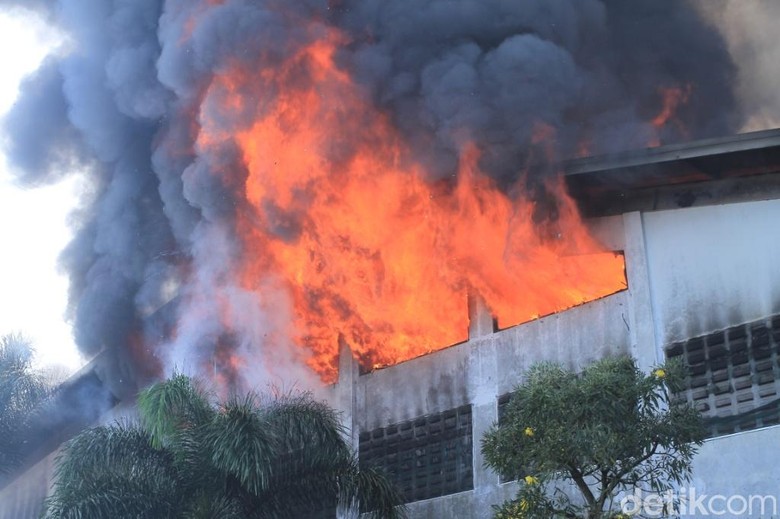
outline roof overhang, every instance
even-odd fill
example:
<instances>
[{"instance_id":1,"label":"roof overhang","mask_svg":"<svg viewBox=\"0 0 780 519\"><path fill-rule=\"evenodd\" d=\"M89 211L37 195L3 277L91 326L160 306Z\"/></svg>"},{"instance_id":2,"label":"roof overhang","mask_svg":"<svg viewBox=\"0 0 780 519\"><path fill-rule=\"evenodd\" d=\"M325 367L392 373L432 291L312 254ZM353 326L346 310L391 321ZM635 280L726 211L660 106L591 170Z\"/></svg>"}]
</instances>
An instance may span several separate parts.
<instances>
[{"instance_id":1,"label":"roof overhang","mask_svg":"<svg viewBox=\"0 0 780 519\"><path fill-rule=\"evenodd\" d=\"M603 156L574 159L564 163L565 179L571 194L578 202L584 214L590 216L600 216L636 210L653 210L757 199L780 198L780 128L681 144L670 145Z\"/></svg>"}]
</instances>

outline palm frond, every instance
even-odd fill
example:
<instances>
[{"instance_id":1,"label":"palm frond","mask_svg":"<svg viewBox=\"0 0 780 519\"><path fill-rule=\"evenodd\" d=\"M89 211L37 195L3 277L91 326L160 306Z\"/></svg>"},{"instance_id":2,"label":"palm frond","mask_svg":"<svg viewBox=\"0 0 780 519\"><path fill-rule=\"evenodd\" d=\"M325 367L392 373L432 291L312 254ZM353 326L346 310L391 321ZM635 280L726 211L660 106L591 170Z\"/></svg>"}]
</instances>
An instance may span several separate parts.
<instances>
[{"instance_id":1,"label":"palm frond","mask_svg":"<svg viewBox=\"0 0 780 519\"><path fill-rule=\"evenodd\" d=\"M323 465L330 466L336 463L348 463L351 458L351 452L345 441L346 433L338 418L337 413L325 403L314 400L308 392L303 394L278 396L264 406L261 413L263 420L275 433L280 442L280 454L290 454L297 453L301 459L312 467Z\"/></svg>"},{"instance_id":2,"label":"palm frond","mask_svg":"<svg viewBox=\"0 0 780 519\"><path fill-rule=\"evenodd\" d=\"M46 500L44 517L54 519L85 517L154 517L169 516L185 499L187 486L183 484L173 464L173 456L167 451L153 447L148 433L137 426L119 423L114 425L98 427L85 431L67 443L56 460L55 479L52 495Z\"/></svg>"},{"instance_id":3,"label":"palm frond","mask_svg":"<svg viewBox=\"0 0 780 519\"><path fill-rule=\"evenodd\" d=\"M340 508L358 513L366 509L372 517L404 517L400 495L388 479L376 470L360 470L335 411L324 403L313 400L309 394L279 395L264 400L253 393L241 398L234 397L220 407L214 407L206 394L187 377L178 376L145 390L139 398L141 425L119 424L89 430L69 442L57 460L54 491L47 501L45 519L80 517L180 517L195 518L218 517L296 518Z\"/></svg>"},{"instance_id":4,"label":"palm frond","mask_svg":"<svg viewBox=\"0 0 780 519\"><path fill-rule=\"evenodd\" d=\"M200 493L195 496L187 505L186 509L182 511L181 516L184 519L244 519L246 516L242 509L241 503L235 499L222 495L216 495L213 493Z\"/></svg>"},{"instance_id":5,"label":"palm frond","mask_svg":"<svg viewBox=\"0 0 780 519\"><path fill-rule=\"evenodd\" d=\"M36 411L51 393L51 387L40 374L33 370L31 362L33 351L28 341L19 335L12 334L0 336L0 474L13 470L22 460L22 444L26 439L26 431Z\"/></svg>"},{"instance_id":6,"label":"palm frond","mask_svg":"<svg viewBox=\"0 0 780 519\"><path fill-rule=\"evenodd\" d=\"M211 453L211 461L214 467L228 475L235 477L246 490L256 495L268 488L271 471L271 463L278 448L279 442L274 430L268 427L260 418L254 395L249 395L242 400L234 399L224 405L223 409L205 429L203 439L205 448Z\"/></svg>"},{"instance_id":7,"label":"palm frond","mask_svg":"<svg viewBox=\"0 0 780 519\"><path fill-rule=\"evenodd\" d=\"M340 495L340 502L343 506L356 503L360 504L360 510L366 512L367 516L378 519L399 519L407 516L402 497L399 490L390 480L384 472L376 468L368 468L360 469L355 465L352 472L344 475L341 480Z\"/></svg>"},{"instance_id":8,"label":"palm frond","mask_svg":"<svg viewBox=\"0 0 780 519\"><path fill-rule=\"evenodd\" d=\"M209 396L188 377L179 374L166 381L152 385L140 393L138 399L138 407L141 423L151 436L153 444L157 447L164 445L171 440L172 435L183 428L199 426L210 422L214 417L215 411L209 400Z\"/></svg>"}]
</instances>

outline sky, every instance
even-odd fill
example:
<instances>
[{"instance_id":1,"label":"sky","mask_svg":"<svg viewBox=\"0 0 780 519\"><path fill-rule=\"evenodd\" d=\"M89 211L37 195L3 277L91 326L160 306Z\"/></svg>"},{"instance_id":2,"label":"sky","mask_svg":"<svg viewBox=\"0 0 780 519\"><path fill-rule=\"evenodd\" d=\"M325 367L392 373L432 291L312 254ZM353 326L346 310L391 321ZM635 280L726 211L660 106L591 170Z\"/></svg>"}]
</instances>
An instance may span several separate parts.
<instances>
[{"instance_id":1,"label":"sky","mask_svg":"<svg viewBox=\"0 0 780 519\"><path fill-rule=\"evenodd\" d=\"M34 362L39 367L70 373L85 363L74 343L71 327L65 320L68 282L66 275L57 268L57 257L72 237L67 221L78 201L79 176L75 173L57 184L25 189L16 185L0 145L0 334L20 333L31 340L37 353ZM17 96L20 80L35 70L47 53L61 51L65 44L64 38L31 13L23 10L0 10L0 62L3 68L0 77L0 118L8 111Z\"/></svg>"}]
</instances>

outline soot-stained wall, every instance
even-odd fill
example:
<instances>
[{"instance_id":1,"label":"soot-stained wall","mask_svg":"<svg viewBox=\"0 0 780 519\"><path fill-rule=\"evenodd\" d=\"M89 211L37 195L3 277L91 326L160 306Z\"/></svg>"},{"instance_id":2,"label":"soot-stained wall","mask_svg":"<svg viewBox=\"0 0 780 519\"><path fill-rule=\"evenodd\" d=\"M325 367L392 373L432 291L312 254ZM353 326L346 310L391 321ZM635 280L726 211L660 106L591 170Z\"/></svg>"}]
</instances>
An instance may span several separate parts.
<instances>
[{"instance_id":1,"label":"soot-stained wall","mask_svg":"<svg viewBox=\"0 0 780 519\"><path fill-rule=\"evenodd\" d=\"M739 325L670 345L666 350L667 357L681 359L688 369L684 390L680 395L697 408L707 419L709 434L715 436L780 424L780 319L780 314L768 318Z\"/></svg>"},{"instance_id":2,"label":"soot-stained wall","mask_svg":"<svg viewBox=\"0 0 780 519\"><path fill-rule=\"evenodd\" d=\"M490 506L512 496L516 489L516 482L500 482L498 475L486 468L479 447L481 437L498 418L497 399L517 386L528 367L540 361L555 361L576 369L606 355L628 353L638 334L631 332L628 318L633 312L630 293L626 290L577 307L511 328L495 332L489 310L481 304L471 305L470 341L390 367L360 375L356 365L345 362L346 352L342 352L339 383L334 387L333 401L341 407L363 462L379 465L396 472L395 476L406 488L412 517L491 517ZM421 431L441 417L448 417L455 426L438 453L428 452L430 448L439 449L437 442L429 445L418 438L414 425L420 423ZM622 216L599 221L599 231L616 250L622 250L625 241ZM419 445L401 449L403 432ZM435 457L439 454L450 454L450 465ZM466 461L471 464L470 472L458 464Z\"/></svg>"},{"instance_id":3,"label":"soot-stained wall","mask_svg":"<svg viewBox=\"0 0 780 519\"><path fill-rule=\"evenodd\" d=\"M660 344L668 344L780 313L780 242L777 238L780 219L780 199L646 213L642 215L653 306L655 332Z\"/></svg>"},{"instance_id":4,"label":"soot-stained wall","mask_svg":"<svg viewBox=\"0 0 780 519\"><path fill-rule=\"evenodd\" d=\"M760 371L764 329L772 333L780 301L780 247L774 228L780 217L780 200L749 202L646 213L635 212L591 222L596 235L612 249L624 251L628 289L585 305L501 331L493 331L489 312L483 307L472 314L470 341L369 374L359 375L356 367L342 371L342 379L334 390L346 412L356 448L374 433L390 426L470 406L472 431L473 489L413 501L409 505L412 517L491 517L491 505L513 496L518 484L501 478L485 466L478 444L483 434L498 418L498 400L521 382L528 367L540 361L554 361L576 369L606 355L630 353L644 370L663 362L670 347L703 336L716 337L719 330L725 330L727 344L739 349L742 329L748 348L759 347L747 363ZM718 460L720 445L740 454L735 459L747 460L756 454L753 444L765 445L780 434L780 426L772 426L770 421L753 424L760 429L709 439L696 459L693 483L699 489L736 489L749 494L755 477L749 463L723 470ZM730 381L729 403L745 408L748 391L754 397L751 406L764 401L761 391L767 385L765 368L761 384L749 391L736 379ZM762 463L760 477L767 481L780 481L780 471L775 464ZM707 395L708 403L715 406L721 395ZM726 377L738 377L740 373L726 369Z\"/></svg>"}]
</instances>

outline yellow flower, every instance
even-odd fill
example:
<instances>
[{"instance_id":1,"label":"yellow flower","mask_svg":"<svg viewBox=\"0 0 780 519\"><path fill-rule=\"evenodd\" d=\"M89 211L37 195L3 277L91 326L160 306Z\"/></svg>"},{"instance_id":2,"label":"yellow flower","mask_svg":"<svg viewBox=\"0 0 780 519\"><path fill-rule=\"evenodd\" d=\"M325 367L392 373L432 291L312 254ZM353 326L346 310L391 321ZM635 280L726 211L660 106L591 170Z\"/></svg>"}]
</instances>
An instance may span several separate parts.
<instances>
[{"instance_id":1,"label":"yellow flower","mask_svg":"<svg viewBox=\"0 0 780 519\"><path fill-rule=\"evenodd\" d=\"M524 478L526 484L531 485L538 483L538 479L536 477L529 475Z\"/></svg>"},{"instance_id":2,"label":"yellow flower","mask_svg":"<svg viewBox=\"0 0 780 519\"><path fill-rule=\"evenodd\" d=\"M534 435L534 429L530 427L526 427L524 431L525 436L529 437L533 437Z\"/></svg>"},{"instance_id":3,"label":"yellow flower","mask_svg":"<svg viewBox=\"0 0 780 519\"><path fill-rule=\"evenodd\" d=\"M656 369L653 373L657 378L661 379L665 378L666 374L665 370L660 368L658 369Z\"/></svg>"},{"instance_id":4,"label":"yellow flower","mask_svg":"<svg viewBox=\"0 0 780 519\"><path fill-rule=\"evenodd\" d=\"M526 500L522 499L521 500L512 502L494 517L497 519L523 519L527 517L527 512L529 508L529 504Z\"/></svg>"}]
</instances>

